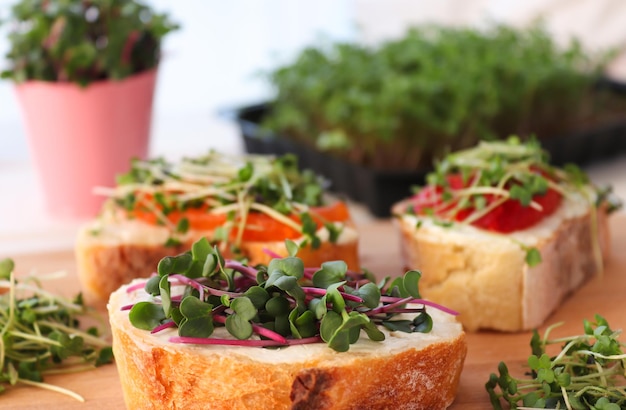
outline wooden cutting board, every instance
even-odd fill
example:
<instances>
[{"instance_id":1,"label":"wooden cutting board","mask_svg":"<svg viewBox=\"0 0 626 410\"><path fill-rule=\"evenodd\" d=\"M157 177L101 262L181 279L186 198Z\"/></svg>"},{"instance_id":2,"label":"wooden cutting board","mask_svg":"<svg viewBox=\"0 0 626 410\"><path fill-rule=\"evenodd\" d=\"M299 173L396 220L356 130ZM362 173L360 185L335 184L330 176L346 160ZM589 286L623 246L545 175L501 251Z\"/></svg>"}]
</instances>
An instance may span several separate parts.
<instances>
[{"instance_id":1,"label":"wooden cutting board","mask_svg":"<svg viewBox=\"0 0 626 410\"><path fill-rule=\"evenodd\" d=\"M582 333L582 319L591 319L597 313L605 317L613 329L626 329L626 214L622 213L612 217L612 257L604 274L591 280L565 302L548 320L546 325L558 322L565 322L553 335L564 336ZM116 367L112 364L87 372L47 377L46 381L72 390L83 396L86 401L82 403L60 394L29 387L15 387L0 396L0 409L125 409ZM531 332L509 334L491 332L468 333L468 352L456 400L451 409L469 410L491 408L484 387L490 373L496 372L499 361L505 361L511 371L521 374L530 352L529 344ZM380 276L403 274L399 254L399 237L390 221L386 220L360 226L362 265ZM71 297L79 291L73 252L62 252L39 254L27 254L14 257L18 274L37 273L46 273L62 270L67 271L67 277L46 283L46 289Z\"/></svg>"}]
</instances>

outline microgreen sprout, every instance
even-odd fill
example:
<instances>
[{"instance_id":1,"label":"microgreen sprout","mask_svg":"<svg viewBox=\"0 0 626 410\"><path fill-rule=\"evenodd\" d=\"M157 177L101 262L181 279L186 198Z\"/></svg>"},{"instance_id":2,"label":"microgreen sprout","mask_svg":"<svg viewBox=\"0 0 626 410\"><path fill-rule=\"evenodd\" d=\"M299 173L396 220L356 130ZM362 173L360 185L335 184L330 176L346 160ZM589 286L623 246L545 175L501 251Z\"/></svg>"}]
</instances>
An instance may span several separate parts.
<instances>
[{"instance_id":1,"label":"microgreen sprout","mask_svg":"<svg viewBox=\"0 0 626 410\"><path fill-rule=\"evenodd\" d=\"M79 329L79 319L87 316L91 313L83 304L80 295L73 301L65 299L46 291L39 286L40 276L36 278L25 278L19 281L14 274L14 262L10 259L0 260L0 289L7 291L0 296L0 393L5 391L7 385L25 384L63 393L80 401L85 400L75 392L42 381L46 374L66 373L90 369L112 361L112 351L109 343L99 333L98 329L94 327L84 330Z\"/></svg>"},{"instance_id":2,"label":"microgreen sprout","mask_svg":"<svg viewBox=\"0 0 626 410\"><path fill-rule=\"evenodd\" d=\"M191 229L215 230L212 240L223 245L229 244L238 249L244 239L244 230L249 229L263 230L263 226L255 226L249 223L251 213L268 217L286 227L302 234L303 244L318 248L322 242L317 234L319 229L327 228L330 242L336 242L341 232L341 225L337 226L316 213L315 208L325 205L324 190L327 182L309 170L299 170L296 156L290 154L277 157L252 155L231 156L211 151L207 154L194 158L184 158L176 162L170 162L160 158L145 160L133 160L129 172L118 177L116 188L97 188L96 192L111 198L102 215L109 217L119 217L121 209L124 218L139 218L144 221L165 227L172 233L165 244L172 247L180 245ZM195 222L188 216L191 211L200 215Z\"/></svg>"},{"instance_id":3,"label":"microgreen sprout","mask_svg":"<svg viewBox=\"0 0 626 410\"><path fill-rule=\"evenodd\" d=\"M531 227L545 217L556 211L563 197L580 198L588 202L591 209L590 216L594 227L597 209L603 207L608 213L620 208L621 202L611 195L610 189L600 189L592 185L585 174L575 165L569 164L561 168L550 165L548 155L534 138L523 141L514 136L504 141L480 142L477 146L452 153L441 160L427 177L427 186L417 189L413 204L407 207L404 214L429 216L437 226L450 227L456 224L473 225L488 231L507 233ZM518 243L524 249L529 267L541 263L541 256L537 249ZM594 236L591 243L597 248L598 238ZM601 256L596 256L598 266L601 267ZM521 215L523 209L529 210Z\"/></svg>"},{"instance_id":4,"label":"microgreen sprout","mask_svg":"<svg viewBox=\"0 0 626 410\"><path fill-rule=\"evenodd\" d=\"M626 408L626 344L618 341L619 331L612 331L604 317L596 314L593 323L587 320L583 322L584 334L552 339L549 334L560 324L549 326L541 338L535 329L530 345L533 354L528 358L529 378L519 379L510 374L507 365L501 361L498 367L498 374L491 374L485 386L494 409L502 409L502 402L507 403L511 409L524 408L558 408L572 410L594 409L599 410L617 410ZM552 345L560 345L562 349L553 356L546 349Z\"/></svg>"},{"instance_id":5,"label":"microgreen sprout","mask_svg":"<svg viewBox=\"0 0 626 410\"><path fill-rule=\"evenodd\" d=\"M152 299L138 302L130 308L129 320L137 328L157 332L176 326L178 335L170 338L171 342L271 347L324 342L331 348L340 352L346 351L361 337L361 329L372 341L382 341L386 337L379 327L384 327L392 331L429 333L434 325L427 306L452 314L457 313L439 305L420 298L418 285L421 275L419 271L410 271L392 281L388 277L376 284L371 273L350 271L344 261L329 261L316 268L305 267L302 260L295 255L297 248L288 241L289 257L272 259L268 265L249 266L237 261L225 260L216 246L211 247L207 239L203 238L195 242L191 250L176 256L166 257L158 264L157 275L145 282L145 289ZM231 337L214 337L214 330L223 326ZM134 292L138 287L134 286L128 290Z\"/></svg>"}]
</instances>

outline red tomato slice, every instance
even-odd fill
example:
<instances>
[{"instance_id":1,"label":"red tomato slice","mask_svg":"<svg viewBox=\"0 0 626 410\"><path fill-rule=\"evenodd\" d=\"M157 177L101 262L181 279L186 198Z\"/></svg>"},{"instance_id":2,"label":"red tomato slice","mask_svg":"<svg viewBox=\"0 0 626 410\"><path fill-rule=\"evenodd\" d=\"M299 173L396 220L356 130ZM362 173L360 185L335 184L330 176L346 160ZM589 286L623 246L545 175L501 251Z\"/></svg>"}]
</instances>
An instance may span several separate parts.
<instances>
[{"instance_id":1,"label":"red tomato slice","mask_svg":"<svg viewBox=\"0 0 626 410\"><path fill-rule=\"evenodd\" d=\"M503 233L508 233L529 228L555 212L562 202L562 195L553 189L549 188L544 195L535 195L532 200L540 205L542 209L538 210L529 206L522 206L519 201L510 199L470 224L483 229ZM444 190L440 187L427 186L413 197L414 212L418 214L426 214L428 208L437 210L436 214L442 216L455 205L441 206L442 202L441 193ZM461 189L466 186L459 175L452 175L448 177L449 185L452 190ZM466 219L475 211L472 207L457 212L454 218L458 222ZM485 195L488 205L496 199L490 195Z\"/></svg>"},{"instance_id":2,"label":"red tomato slice","mask_svg":"<svg viewBox=\"0 0 626 410\"><path fill-rule=\"evenodd\" d=\"M247 216L242 239L246 241L272 241L288 239L295 239L301 237L302 233L264 213L252 211ZM175 225L183 218L187 218L191 229L212 231L227 222L227 215L211 213L206 206L197 208L190 208L184 211L172 211L167 216L168 220ZM331 205L310 208L310 215L319 226L326 222L343 222L350 219L350 214L347 205L339 201ZM158 224L157 217L154 213L140 209L135 209L130 215L149 224ZM300 220L298 215L293 214L288 217L299 224ZM231 239L237 238L236 228L231 231Z\"/></svg>"}]
</instances>

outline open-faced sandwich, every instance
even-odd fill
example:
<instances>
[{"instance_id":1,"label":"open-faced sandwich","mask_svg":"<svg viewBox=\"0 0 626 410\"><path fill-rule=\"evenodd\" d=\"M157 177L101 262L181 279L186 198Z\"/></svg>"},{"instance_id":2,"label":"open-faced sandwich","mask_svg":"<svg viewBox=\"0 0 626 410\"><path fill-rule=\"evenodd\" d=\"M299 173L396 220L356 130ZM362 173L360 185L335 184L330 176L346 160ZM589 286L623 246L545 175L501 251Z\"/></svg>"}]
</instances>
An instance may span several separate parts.
<instances>
[{"instance_id":1,"label":"open-faced sandwich","mask_svg":"<svg viewBox=\"0 0 626 410\"><path fill-rule=\"evenodd\" d=\"M301 246L299 253L308 266L318 266L322 261L341 258L353 269L358 269L358 237L346 203L336 200L330 201L324 191L324 181L312 173L298 170L295 157L233 156L212 152L204 156L171 162L160 159L133 162L131 170L119 178L116 188L99 190L108 197L98 218L84 225L79 231L75 248L81 285L86 303L104 305L110 293L133 278L150 276L161 258L183 252L198 238L205 237L218 246L225 256L244 260L251 265L268 262L272 256L286 256L285 239L291 239Z\"/></svg>"},{"instance_id":2,"label":"open-faced sandwich","mask_svg":"<svg viewBox=\"0 0 626 410\"><path fill-rule=\"evenodd\" d=\"M454 401L466 353L465 335L451 310L420 298L418 286L420 271L410 271L393 281L388 278L376 284L369 275L351 271L342 260L323 263L321 267L309 268L296 256L272 259L269 264L252 267L223 257L204 239L194 243L191 250L175 257L166 257L158 264L158 274L149 279L137 279L112 293L108 305L115 357L121 379L126 405L131 409L445 409ZM289 243L290 255L297 253L297 245Z\"/></svg>"},{"instance_id":3,"label":"open-faced sandwich","mask_svg":"<svg viewBox=\"0 0 626 410\"><path fill-rule=\"evenodd\" d=\"M615 207L608 194L595 188L575 165L559 168L550 165L544 152L535 140L523 143L514 137L506 141L484 142L473 148L453 153L441 161L427 178L427 184L412 197L397 203L392 210L399 227L404 261L407 268L419 268L425 273L421 283L423 296L459 311L461 321L467 330L486 328L505 331L518 331L539 326L565 297L593 275L601 271L609 250L607 216Z\"/></svg>"}]
</instances>

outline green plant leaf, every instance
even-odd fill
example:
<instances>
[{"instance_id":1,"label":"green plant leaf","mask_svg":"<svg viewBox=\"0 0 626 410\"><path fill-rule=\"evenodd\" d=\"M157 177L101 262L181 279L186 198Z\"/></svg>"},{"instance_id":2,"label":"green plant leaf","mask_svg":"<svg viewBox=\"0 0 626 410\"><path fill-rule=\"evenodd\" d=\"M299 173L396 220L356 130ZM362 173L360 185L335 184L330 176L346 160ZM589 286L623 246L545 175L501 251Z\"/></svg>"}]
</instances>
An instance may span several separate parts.
<instances>
[{"instance_id":1,"label":"green plant leaf","mask_svg":"<svg viewBox=\"0 0 626 410\"><path fill-rule=\"evenodd\" d=\"M296 257L287 257L280 259L272 259L269 264L267 270L271 277L274 272L280 272L284 275L293 277L298 280L302 278L304 273L304 265L301 259Z\"/></svg>"},{"instance_id":2,"label":"green plant leaf","mask_svg":"<svg viewBox=\"0 0 626 410\"><path fill-rule=\"evenodd\" d=\"M192 258L191 253L187 252L176 256L171 256L165 257L159 261L157 268L158 273L161 276L177 273L183 274L187 272L191 266L193 262Z\"/></svg>"},{"instance_id":3,"label":"green plant leaf","mask_svg":"<svg viewBox=\"0 0 626 410\"><path fill-rule=\"evenodd\" d=\"M269 314L274 317L285 316L289 314L290 310L290 306L289 302L286 298L278 296L274 296L266 302L265 308L268 313Z\"/></svg>"},{"instance_id":4,"label":"green plant leaf","mask_svg":"<svg viewBox=\"0 0 626 410\"><path fill-rule=\"evenodd\" d=\"M189 337L205 338L211 336L214 330L214 328L212 316L204 316L200 317L193 317L184 319L179 326L178 333L180 336Z\"/></svg>"},{"instance_id":5,"label":"green plant leaf","mask_svg":"<svg viewBox=\"0 0 626 410\"><path fill-rule=\"evenodd\" d=\"M0 260L0 278L3 279L9 279L11 273L13 272L14 268L14 264L13 260L9 258L5 258Z\"/></svg>"},{"instance_id":6,"label":"green plant leaf","mask_svg":"<svg viewBox=\"0 0 626 410\"><path fill-rule=\"evenodd\" d=\"M129 313L129 320L134 327L145 330L151 330L162 323L165 318L165 314L161 306L156 305L150 302L137 302L131 309Z\"/></svg>"},{"instance_id":7,"label":"green plant leaf","mask_svg":"<svg viewBox=\"0 0 626 410\"><path fill-rule=\"evenodd\" d=\"M206 317L211 316L213 306L210 304L202 301L194 296L187 296L182 299L179 308L180 312L184 317L188 319L202 317Z\"/></svg>"},{"instance_id":8,"label":"green plant leaf","mask_svg":"<svg viewBox=\"0 0 626 410\"><path fill-rule=\"evenodd\" d=\"M238 298L233 299L230 306L232 310L244 320L248 321L253 319L257 314L257 310L251 300L247 297L236 297Z\"/></svg>"},{"instance_id":9,"label":"green plant leaf","mask_svg":"<svg viewBox=\"0 0 626 410\"><path fill-rule=\"evenodd\" d=\"M297 254L299 250L299 246L293 241L289 239L285 240L285 246L290 257L295 257Z\"/></svg>"},{"instance_id":10,"label":"green plant leaf","mask_svg":"<svg viewBox=\"0 0 626 410\"><path fill-rule=\"evenodd\" d=\"M161 297L162 307L166 318L170 317L172 304L171 302L170 289L170 284L168 280L169 276L162 276L159 282L159 287L160 291L159 293Z\"/></svg>"},{"instance_id":11,"label":"green plant leaf","mask_svg":"<svg viewBox=\"0 0 626 410\"><path fill-rule=\"evenodd\" d=\"M427 312L423 312L413 319L414 332L427 333L431 332L433 325L433 319Z\"/></svg>"},{"instance_id":12,"label":"green plant leaf","mask_svg":"<svg viewBox=\"0 0 626 410\"><path fill-rule=\"evenodd\" d=\"M328 311L324 316L321 321L320 330L320 335L322 339L327 343L329 343L336 331L339 329L343 322L341 315L333 311Z\"/></svg>"},{"instance_id":13,"label":"green plant leaf","mask_svg":"<svg viewBox=\"0 0 626 410\"><path fill-rule=\"evenodd\" d=\"M371 282L365 284L358 288L355 294L363 299L364 305L369 308L376 308L380 303L381 292L377 285Z\"/></svg>"},{"instance_id":14,"label":"green plant leaf","mask_svg":"<svg viewBox=\"0 0 626 410\"><path fill-rule=\"evenodd\" d=\"M538 265L542 260L541 255L538 249L536 248L529 248L526 253L526 255L525 260L529 267L533 267Z\"/></svg>"},{"instance_id":15,"label":"green plant leaf","mask_svg":"<svg viewBox=\"0 0 626 410\"><path fill-rule=\"evenodd\" d=\"M404 288L409 295L417 299L421 298L418 285L421 277L421 272L416 270L411 270L406 272L403 278L403 284Z\"/></svg>"},{"instance_id":16,"label":"green plant leaf","mask_svg":"<svg viewBox=\"0 0 626 410\"><path fill-rule=\"evenodd\" d=\"M331 261L322 263L321 268L313 274L312 278L314 286L325 289L338 282L345 280L345 276L347 271L347 264L343 261Z\"/></svg>"},{"instance_id":17,"label":"green plant leaf","mask_svg":"<svg viewBox=\"0 0 626 410\"><path fill-rule=\"evenodd\" d=\"M234 336L238 339L243 340L248 339L252 335L253 331L252 325L249 321L242 317L238 314L231 314L226 320L226 327L230 334Z\"/></svg>"},{"instance_id":18,"label":"green plant leaf","mask_svg":"<svg viewBox=\"0 0 626 410\"><path fill-rule=\"evenodd\" d=\"M268 292L263 288L259 286L253 286L249 288L244 292L245 296L250 299L256 310L263 308L266 304L270 298Z\"/></svg>"}]
</instances>

